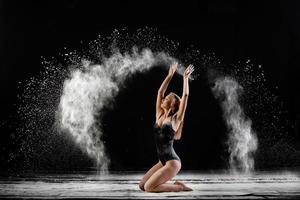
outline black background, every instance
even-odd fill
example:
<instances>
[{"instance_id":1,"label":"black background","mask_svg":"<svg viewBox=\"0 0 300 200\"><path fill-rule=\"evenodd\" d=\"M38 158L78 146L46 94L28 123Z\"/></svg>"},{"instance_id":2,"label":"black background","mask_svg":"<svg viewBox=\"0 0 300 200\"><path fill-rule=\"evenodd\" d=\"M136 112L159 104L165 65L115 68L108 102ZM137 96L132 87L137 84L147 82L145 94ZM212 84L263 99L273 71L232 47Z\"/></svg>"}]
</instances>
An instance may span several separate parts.
<instances>
[{"instance_id":1,"label":"black background","mask_svg":"<svg viewBox=\"0 0 300 200\"><path fill-rule=\"evenodd\" d=\"M192 45L204 52L214 52L226 63L234 63L251 59L252 63L263 65L268 83L272 86L278 86L277 94L288 111L288 118L293 124L300 110L299 80L300 76L299 62L300 30L300 2L296 1L258 1L181 1L84 1L68 0L70 1L1 1L0 23L1 57L1 121L5 121L14 111L17 100L17 83L36 75L41 69L41 56L55 56L66 47L73 49L79 48L80 41L89 41L95 39L98 34L107 35L115 29L127 27L128 31L134 32L137 28L148 26L157 28L160 34L180 43L183 48ZM167 72L155 71L148 75L134 76L128 84L127 89L120 94L113 111L104 118L106 125L104 129L111 136L106 135L108 151L112 159L112 168L119 169L138 169L150 167L156 161L154 145L151 130L154 120L155 93ZM224 150L223 142L225 137L225 131L220 109L211 95L207 86L201 80L190 86L191 93L187 112L183 139L174 145L183 161L183 169L213 169L226 167L227 154ZM1 132L1 151L5 153L10 148L7 144L10 132L2 127ZM176 76L170 87L179 94L181 93L181 77ZM299 133L291 133L296 135L299 140Z\"/></svg>"}]
</instances>

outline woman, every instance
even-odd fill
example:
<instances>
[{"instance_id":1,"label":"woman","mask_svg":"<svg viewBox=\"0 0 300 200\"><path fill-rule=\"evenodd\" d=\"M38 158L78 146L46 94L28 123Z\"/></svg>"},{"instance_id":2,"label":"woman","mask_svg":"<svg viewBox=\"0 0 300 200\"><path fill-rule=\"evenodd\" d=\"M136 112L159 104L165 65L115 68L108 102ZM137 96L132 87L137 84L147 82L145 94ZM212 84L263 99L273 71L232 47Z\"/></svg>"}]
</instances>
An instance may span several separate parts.
<instances>
[{"instance_id":1,"label":"woman","mask_svg":"<svg viewBox=\"0 0 300 200\"><path fill-rule=\"evenodd\" d=\"M177 62L170 65L168 74L158 91L156 105L156 121L154 127L154 134L159 161L146 173L140 182L139 186L141 190L148 192L163 192L186 191L191 191L192 189L186 186L184 183L177 181L173 184L165 183L170 180L178 173L181 168L181 161L173 149L173 140L180 140L184 118L189 93L188 78L194 70L194 66L189 65L184 72L183 77L183 93L181 99L175 94L171 92L164 98L164 94L177 68Z\"/></svg>"}]
</instances>

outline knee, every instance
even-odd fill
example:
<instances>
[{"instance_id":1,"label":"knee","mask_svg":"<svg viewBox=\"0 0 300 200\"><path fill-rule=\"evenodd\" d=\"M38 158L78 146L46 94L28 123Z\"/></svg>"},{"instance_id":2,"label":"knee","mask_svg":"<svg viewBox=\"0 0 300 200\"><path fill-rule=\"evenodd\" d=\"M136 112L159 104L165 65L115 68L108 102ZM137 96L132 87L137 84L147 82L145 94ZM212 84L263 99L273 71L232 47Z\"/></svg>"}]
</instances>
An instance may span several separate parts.
<instances>
[{"instance_id":1,"label":"knee","mask_svg":"<svg viewBox=\"0 0 300 200\"><path fill-rule=\"evenodd\" d=\"M139 188L143 191L145 191L144 184L145 186L145 183L141 181L139 184Z\"/></svg>"},{"instance_id":2,"label":"knee","mask_svg":"<svg viewBox=\"0 0 300 200\"><path fill-rule=\"evenodd\" d=\"M155 188L153 185L148 182L147 181L144 185L144 191L149 192L154 192L154 188Z\"/></svg>"},{"instance_id":3,"label":"knee","mask_svg":"<svg viewBox=\"0 0 300 200\"><path fill-rule=\"evenodd\" d=\"M180 171L181 167L181 162L178 162L177 167L178 171Z\"/></svg>"}]
</instances>

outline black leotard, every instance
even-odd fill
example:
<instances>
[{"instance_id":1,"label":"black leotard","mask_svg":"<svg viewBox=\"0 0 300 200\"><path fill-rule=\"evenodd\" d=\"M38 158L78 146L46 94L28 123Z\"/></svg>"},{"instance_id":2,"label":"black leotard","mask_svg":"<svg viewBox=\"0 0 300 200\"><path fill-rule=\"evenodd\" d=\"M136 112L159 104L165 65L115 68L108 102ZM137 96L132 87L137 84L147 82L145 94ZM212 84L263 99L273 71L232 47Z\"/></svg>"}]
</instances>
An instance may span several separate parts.
<instances>
[{"instance_id":1,"label":"black leotard","mask_svg":"<svg viewBox=\"0 0 300 200\"><path fill-rule=\"evenodd\" d=\"M154 128L154 136L156 144L156 147L159 159L162 163L164 165L169 160L173 160L173 159L181 161L180 160L180 159L176 153L173 148L173 144L175 133L175 131L173 130L171 122L164 124L160 128L157 123L155 123Z\"/></svg>"}]
</instances>

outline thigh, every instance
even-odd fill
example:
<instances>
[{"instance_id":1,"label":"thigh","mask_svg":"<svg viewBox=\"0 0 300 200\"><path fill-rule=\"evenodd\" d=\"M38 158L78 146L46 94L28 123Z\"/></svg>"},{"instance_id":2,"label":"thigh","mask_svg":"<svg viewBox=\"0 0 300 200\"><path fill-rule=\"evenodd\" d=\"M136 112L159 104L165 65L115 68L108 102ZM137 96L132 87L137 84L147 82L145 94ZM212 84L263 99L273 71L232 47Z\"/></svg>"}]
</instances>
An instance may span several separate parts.
<instances>
[{"instance_id":1,"label":"thigh","mask_svg":"<svg viewBox=\"0 0 300 200\"><path fill-rule=\"evenodd\" d=\"M175 160L169 160L171 161L167 161L166 165L159 169L149 178L145 184L146 185L149 187L155 187L161 184L165 183L173 178L179 171L181 167L181 163L179 161Z\"/></svg>"},{"instance_id":2,"label":"thigh","mask_svg":"<svg viewBox=\"0 0 300 200\"><path fill-rule=\"evenodd\" d=\"M149 169L145 175L143 177L141 181L141 182L145 183L157 170L163 167L162 163L159 161L158 163L154 165L151 169Z\"/></svg>"}]
</instances>

